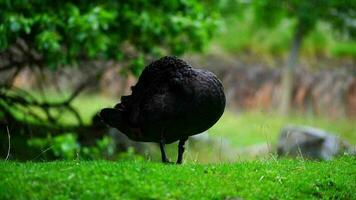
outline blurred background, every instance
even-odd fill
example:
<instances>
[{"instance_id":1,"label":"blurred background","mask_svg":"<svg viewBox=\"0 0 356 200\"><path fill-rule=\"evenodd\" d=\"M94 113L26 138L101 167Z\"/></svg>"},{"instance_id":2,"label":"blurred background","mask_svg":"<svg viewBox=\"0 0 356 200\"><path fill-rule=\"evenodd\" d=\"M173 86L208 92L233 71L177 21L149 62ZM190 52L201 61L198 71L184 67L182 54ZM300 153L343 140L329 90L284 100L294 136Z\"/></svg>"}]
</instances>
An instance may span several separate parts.
<instances>
[{"instance_id":1,"label":"blurred background","mask_svg":"<svg viewBox=\"0 0 356 200\"><path fill-rule=\"evenodd\" d=\"M126 160L160 160L158 144L132 142L116 130L103 125L95 115L101 108L114 106L119 100L121 95L130 94L130 86L134 85L143 68L154 60L166 55L176 55L198 68L212 70L223 83L228 104L223 116L213 128L190 139L185 157L186 162L210 163L272 158L282 155L328 159L343 154L353 154L356 141L356 1L346 0L311 1L307 0L289 0L285 1L265 0L185 0L153 1L141 0L129 2L118 0L92 1L0 0L0 159L31 161L62 159L88 160L93 159ZM171 144L168 151L171 158L176 158L176 144Z\"/></svg>"}]
</instances>

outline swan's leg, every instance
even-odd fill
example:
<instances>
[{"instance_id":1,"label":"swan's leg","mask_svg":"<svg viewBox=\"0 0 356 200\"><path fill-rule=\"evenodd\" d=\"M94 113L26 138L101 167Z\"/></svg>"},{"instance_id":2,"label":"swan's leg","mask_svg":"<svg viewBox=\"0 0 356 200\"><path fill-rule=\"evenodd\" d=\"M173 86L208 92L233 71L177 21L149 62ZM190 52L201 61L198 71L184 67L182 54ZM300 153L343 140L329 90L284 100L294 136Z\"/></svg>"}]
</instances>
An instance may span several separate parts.
<instances>
[{"instance_id":1,"label":"swan's leg","mask_svg":"<svg viewBox=\"0 0 356 200\"><path fill-rule=\"evenodd\" d=\"M177 164L182 164L184 150L185 150L184 146L186 141L188 140L188 137L183 137L185 138L181 138L178 145L178 153Z\"/></svg>"},{"instance_id":2,"label":"swan's leg","mask_svg":"<svg viewBox=\"0 0 356 200\"><path fill-rule=\"evenodd\" d=\"M167 157L165 150L165 140L163 139L162 138L160 142L160 146L162 161L164 163L170 163L169 159Z\"/></svg>"}]
</instances>

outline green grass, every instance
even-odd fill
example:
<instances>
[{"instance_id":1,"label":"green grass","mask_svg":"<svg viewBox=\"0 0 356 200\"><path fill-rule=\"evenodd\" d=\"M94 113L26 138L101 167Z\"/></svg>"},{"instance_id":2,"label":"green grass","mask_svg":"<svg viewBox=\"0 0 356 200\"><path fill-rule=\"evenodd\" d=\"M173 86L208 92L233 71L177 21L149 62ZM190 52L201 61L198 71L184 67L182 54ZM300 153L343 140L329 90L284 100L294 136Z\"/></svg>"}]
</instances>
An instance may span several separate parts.
<instances>
[{"instance_id":1,"label":"green grass","mask_svg":"<svg viewBox=\"0 0 356 200\"><path fill-rule=\"evenodd\" d=\"M159 163L127 161L121 162L99 161L81 161L32 163L0 162L0 199L227 199L231 198L256 199L356 199L356 157L344 157L336 160L320 162L297 160L273 160L257 161L228 164L205 165L195 164L185 164L181 166L171 165L164 165Z\"/></svg>"},{"instance_id":2,"label":"green grass","mask_svg":"<svg viewBox=\"0 0 356 200\"><path fill-rule=\"evenodd\" d=\"M237 146L245 146L258 143L268 142L273 144L277 141L281 128L288 124L293 124L317 127L332 133L338 134L341 138L346 139L352 144L356 144L356 124L354 121L346 119L329 119L321 117L298 115L292 115L288 117L284 117L277 114L261 112L247 112L240 114L236 114L227 111L215 126L212 127L209 131L210 135L218 137L223 136L228 139Z\"/></svg>"}]
</instances>

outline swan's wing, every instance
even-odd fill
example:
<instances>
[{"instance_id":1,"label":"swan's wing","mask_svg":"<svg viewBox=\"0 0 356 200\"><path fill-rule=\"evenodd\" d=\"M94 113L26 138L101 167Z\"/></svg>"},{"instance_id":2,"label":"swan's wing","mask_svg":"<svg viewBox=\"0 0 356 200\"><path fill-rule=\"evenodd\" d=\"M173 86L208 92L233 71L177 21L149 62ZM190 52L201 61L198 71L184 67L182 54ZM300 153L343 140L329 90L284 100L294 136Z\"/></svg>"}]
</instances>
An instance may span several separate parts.
<instances>
[{"instance_id":1,"label":"swan's wing","mask_svg":"<svg viewBox=\"0 0 356 200\"><path fill-rule=\"evenodd\" d=\"M162 94L162 88L166 87L166 85L172 85L173 88L175 84L178 89L180 84L174 83L175 81L179 81L179 77L182 77L182 73L185 73L185 71L191 71L191 66L184 61L172 56L167 56L153 62L144 69L136 85L132 87L132 94L128 96L123 96L120 103L114 107L124 109L127 114L129 123L134 127L140 126L140 115L142 107L146 106L148 100L155 97L156 94Z\"/></svg>"}]
</instances>

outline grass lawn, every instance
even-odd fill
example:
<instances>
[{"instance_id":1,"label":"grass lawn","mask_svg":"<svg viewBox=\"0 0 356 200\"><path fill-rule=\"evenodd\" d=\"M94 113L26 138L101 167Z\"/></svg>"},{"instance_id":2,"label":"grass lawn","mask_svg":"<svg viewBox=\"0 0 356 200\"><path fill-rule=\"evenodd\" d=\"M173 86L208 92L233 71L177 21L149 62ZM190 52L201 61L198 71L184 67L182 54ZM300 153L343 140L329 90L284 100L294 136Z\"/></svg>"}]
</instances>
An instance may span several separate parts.
<instances>
[{"instance_id":1,"label":"grass lawn","mask_svg":"<svg viewBox=\"0 0 356 200\"><path fill-rule=\"evenodd\" d=\"M111 162L107 161L65 161L34 163L24 163L0 161L0 199L237 199L241 198L246 199L356 199L356 157L344 157L333 161L325 161L321 162L297 160L277 160L253 161L229 164L201 165L203 164L165 165L160 163L136 161Z\"/></svg>"},{"instance_id":2,"label":"grass lawn","mask_svg":"<svg viewBox=\"0 0 356 200\"><path fill-rule=\"evenodd\" d=\"M244 146L267 142L272 144L276 144L281 128L289 124L308 126L319 128L331 133L339 135L342 139L346 139L350 143L354 145L356 144L356 122L350 119L328 119L324 117L309 116L298 114L291 115L287 117L273 113L259 112L245 112L240 114L236 114L228 111L226 111L220 120L208 131L210 135L218 137L222 136L228 139L234 146Z\"/></svg>"}]
</instances>

